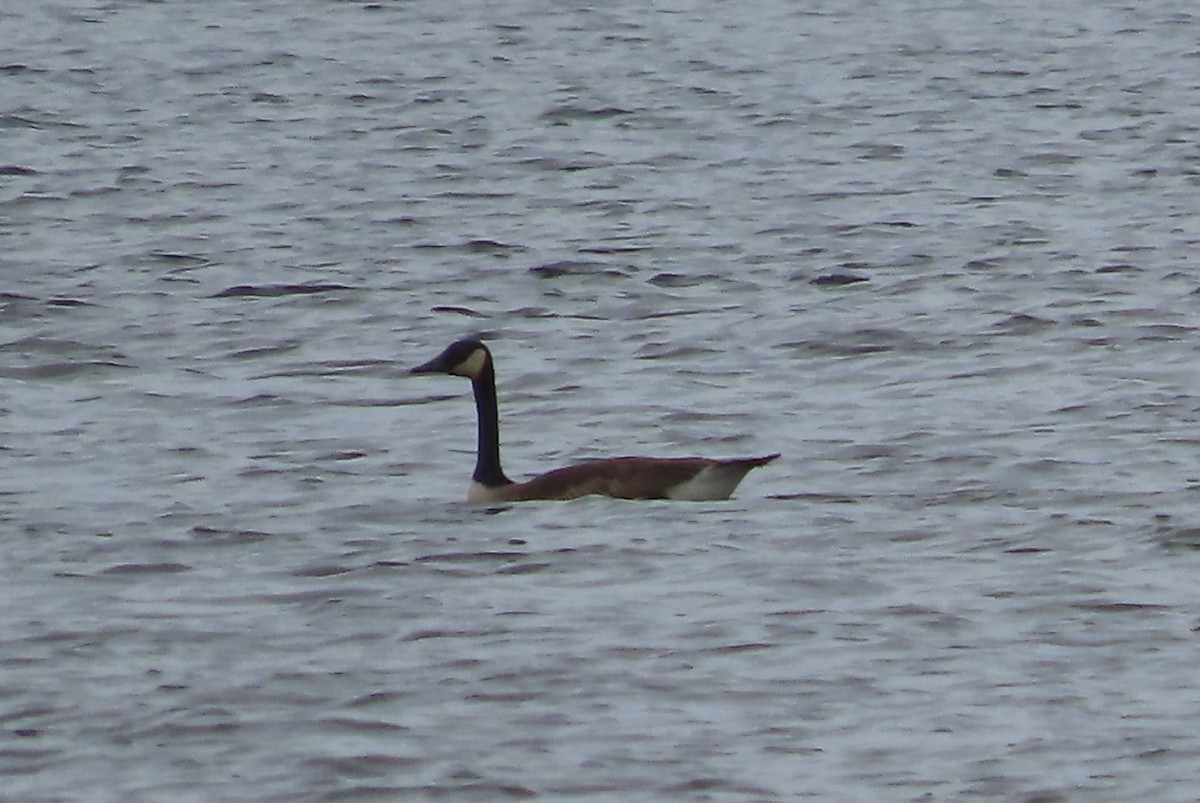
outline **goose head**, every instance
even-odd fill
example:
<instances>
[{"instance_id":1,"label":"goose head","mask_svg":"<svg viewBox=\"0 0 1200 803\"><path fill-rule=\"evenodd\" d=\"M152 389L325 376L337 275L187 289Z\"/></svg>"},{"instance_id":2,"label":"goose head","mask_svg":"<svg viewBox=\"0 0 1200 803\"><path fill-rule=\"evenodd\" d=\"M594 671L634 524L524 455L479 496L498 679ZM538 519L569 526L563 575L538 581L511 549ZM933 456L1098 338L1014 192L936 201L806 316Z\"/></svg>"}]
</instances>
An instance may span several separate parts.
<instances>
[{"instance_id":1,"label":"goose head","mask_svg":"<svg viewBox=\"0 0 1200 803\"><path fill-rule=\"evenodd\" d=\"M491 356L486 346L479 339L469 338L452 343L437 356L428 362L411 369L410 373L417 374L439 373L464 377L474 381L480 378L491 361Z\"/></svg>"}]
</instances>

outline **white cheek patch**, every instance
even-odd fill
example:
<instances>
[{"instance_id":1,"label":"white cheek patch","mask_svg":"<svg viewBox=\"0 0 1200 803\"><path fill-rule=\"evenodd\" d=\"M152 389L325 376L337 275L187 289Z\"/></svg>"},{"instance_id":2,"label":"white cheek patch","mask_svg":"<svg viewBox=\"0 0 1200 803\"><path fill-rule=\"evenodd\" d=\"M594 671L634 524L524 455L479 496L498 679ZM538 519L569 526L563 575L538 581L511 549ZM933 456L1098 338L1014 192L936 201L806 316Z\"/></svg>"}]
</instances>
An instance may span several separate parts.
<instances>
[{"instance_id":1,"label":"white cheek patch","mask_svg":"<svg viewBox=\"0 0 1200 803\"><path fill-rule=\"evenodd\" d=\"M470 356L461 362L452 369L451 373L471 379L478 377L482 371L486 361L486 352L482 349L476 349Z\"/></svg>"}]
</instances>

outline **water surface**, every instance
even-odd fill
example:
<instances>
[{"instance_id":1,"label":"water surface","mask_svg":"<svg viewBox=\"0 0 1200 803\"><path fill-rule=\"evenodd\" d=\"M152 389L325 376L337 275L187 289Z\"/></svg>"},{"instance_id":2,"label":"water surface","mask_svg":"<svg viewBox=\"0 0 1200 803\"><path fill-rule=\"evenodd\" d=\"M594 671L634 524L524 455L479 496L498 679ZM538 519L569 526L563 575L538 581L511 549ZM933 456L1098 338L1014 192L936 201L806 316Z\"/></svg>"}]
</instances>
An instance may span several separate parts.
<instances>
[{"instance_id":1,"label":"water surface","mask_svg":"<svg viewBox=\"0 0 1200 803\"><path fill-rule=\"evenodd\" d=\"M1200 111L1195 12L1189 3L767 3L743 14L699 4L474 3L452 12L432 3L77 2L5 10L0 129L0 798L16 800L1029 800L1197 800L1200 762L1196 668L1200 382L1195 369ZM489 510L463 505L475 436L467 384L405 373L464 333L487 336L498 361L506 467L514 477L605 454L785 454L722 504L631 503L600 499Z\"/></svg>"}]
</instances>

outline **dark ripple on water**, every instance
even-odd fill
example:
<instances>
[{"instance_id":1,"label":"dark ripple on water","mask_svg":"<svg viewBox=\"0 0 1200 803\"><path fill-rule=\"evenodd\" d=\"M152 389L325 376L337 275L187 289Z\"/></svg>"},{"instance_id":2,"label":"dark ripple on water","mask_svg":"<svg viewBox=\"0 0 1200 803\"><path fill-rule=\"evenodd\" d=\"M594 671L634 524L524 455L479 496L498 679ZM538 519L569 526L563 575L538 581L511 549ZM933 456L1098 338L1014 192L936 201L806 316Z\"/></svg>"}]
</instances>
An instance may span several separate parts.
<instances>
[{"instance_id":1,"label":"dark ripple on water","mask_svg":"<svg viewBox=\"0 0 1200 803\"><path fill-rule=\"evenodd\" d=\"M525 4L479 16L405 4L269 4L252 15L228 3L112 5L5 12L0 190L0 426L0 773L4 797L32 801L92 798L319 800L384 798L791 799L1195 799L1197 489L1195 344L1198 93L1193 11L1183 4L933 5L916 0L882 8L765 6L752 15L709 15L693 9ZM479 510L461 506L475 441L468 390L453 379L408 378L406 370L464 333L488 337L497 352L510 473L613 453L785 453L724 504L629 504L600 500Z\"/></svg>"}]
</instances>

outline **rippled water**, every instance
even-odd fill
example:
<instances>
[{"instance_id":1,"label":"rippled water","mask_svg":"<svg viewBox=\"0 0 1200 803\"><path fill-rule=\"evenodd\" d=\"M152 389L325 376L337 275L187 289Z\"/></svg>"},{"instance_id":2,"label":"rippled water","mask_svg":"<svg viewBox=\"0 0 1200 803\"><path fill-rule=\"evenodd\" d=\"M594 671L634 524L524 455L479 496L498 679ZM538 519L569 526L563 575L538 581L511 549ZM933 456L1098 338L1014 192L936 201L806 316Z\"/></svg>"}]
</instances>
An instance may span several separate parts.
<instances>
[{"instance_id":1,"label":"rippled water","mask_svg":"<svg viewBox=\"0 0 1200 803\"><path fill-rule=\"evenodd\" d=\"M1197 215L1200 210L1200 21L1191 2L897 2L713 4L573 3L114 2L6 5L0 87L0 799L17 801L478 799L699 800L1200 800L1197 573L1200 544ZM465 333L488 336L498 363L507 468L514 477L591 456L785 453L724 503L632 503L601 499L485 510L461 504L473 459L473 413L466 383L405 373Z\"/></svg>"}]
</instances>

